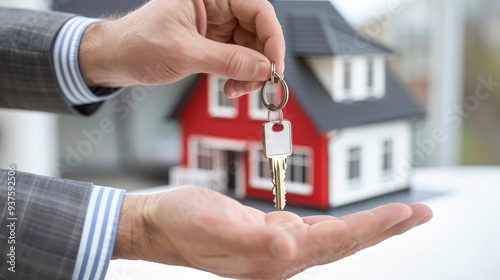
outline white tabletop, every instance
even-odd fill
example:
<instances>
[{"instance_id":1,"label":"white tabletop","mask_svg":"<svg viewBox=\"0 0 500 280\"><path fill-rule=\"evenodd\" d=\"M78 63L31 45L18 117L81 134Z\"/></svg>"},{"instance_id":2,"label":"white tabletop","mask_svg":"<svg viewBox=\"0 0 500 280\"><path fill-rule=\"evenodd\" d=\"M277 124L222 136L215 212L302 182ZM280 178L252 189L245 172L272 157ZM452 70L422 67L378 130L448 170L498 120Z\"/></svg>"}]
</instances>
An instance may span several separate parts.
<instances>
[{"instance_id":1,"label":"white tabletop","mask_svg":"<svg viewBox=\"0 0 500 280\"><path fill-rule=\"evenodd\" d=\"M291 278L295 280L320 279L420 279L436 279L451 280L476 279L487 280L500 279L500 167L458 167L456 168L429 168L417 170L412 180L414 188L424 191L428 190L442 192L442 194L428 198L423 202L432 208L435 216L430 222L400 236L394 237L345 259L327 265L311 268ZM106 279L146 279L150 280L161 279L202 279L225 279L212 274L182 267L169 266L140 261L113 260L110 264Z\"/></svg>"}]
</instances>

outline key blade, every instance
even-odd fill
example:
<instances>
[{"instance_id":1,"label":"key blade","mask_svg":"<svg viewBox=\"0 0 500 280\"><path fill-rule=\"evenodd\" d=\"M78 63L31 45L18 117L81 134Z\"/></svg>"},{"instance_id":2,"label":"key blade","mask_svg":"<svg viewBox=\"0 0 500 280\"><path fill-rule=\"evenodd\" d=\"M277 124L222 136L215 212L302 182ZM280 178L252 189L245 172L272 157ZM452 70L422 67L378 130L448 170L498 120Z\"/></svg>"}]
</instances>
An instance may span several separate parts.
<instances>
[{"instance_id":1,"label":"key blade","mask_svg":"<svg viewBox=\"0 0 500 280\"><path fill-rule=\"evenodd\" d=\"M272 159L273 183L274 187L273 188L273 192L275 196L274 201L275 208L279 210L283 210L286 204L286 200L285 195L286 195L285 182L286 157L287 156L280 156L278 157L273 157Z\"/></svg>"},{"instance_id":2,"label":"key blade","mask_svg":"<svg viewBox=\"0 0 500 280\"><path fill-rule=\"evenodd\" d=\"M263 124L263 155L270 160L270 168L272 172L272 177L274 200L273 199L275 207L279 210L283 210L286 204L285 197L286 192L285 189L285 181L286 157L292 153L291 134L291 127L290 122L286 121L281 122L270 122Z\"/></svg>"}]
</instances>

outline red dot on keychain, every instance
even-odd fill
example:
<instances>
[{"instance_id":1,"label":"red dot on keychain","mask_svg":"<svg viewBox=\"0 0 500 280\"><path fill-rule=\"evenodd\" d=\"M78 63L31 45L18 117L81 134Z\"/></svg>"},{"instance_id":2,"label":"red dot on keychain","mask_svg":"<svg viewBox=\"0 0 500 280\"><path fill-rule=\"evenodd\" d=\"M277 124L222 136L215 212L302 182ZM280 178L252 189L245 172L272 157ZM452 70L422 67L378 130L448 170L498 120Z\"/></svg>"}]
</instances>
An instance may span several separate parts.
<instances>
[{"instance_id":1,"label":"red dot on keychain","mask_svg":"<svg viewBox=\"0 0 500 280\"><path fill-rule=\"evenodd\" d=\"M275 132L279 132L283 130L283 125L281 124L276 124L272 126L272 130Z\"/></svg>"}]
</instances>

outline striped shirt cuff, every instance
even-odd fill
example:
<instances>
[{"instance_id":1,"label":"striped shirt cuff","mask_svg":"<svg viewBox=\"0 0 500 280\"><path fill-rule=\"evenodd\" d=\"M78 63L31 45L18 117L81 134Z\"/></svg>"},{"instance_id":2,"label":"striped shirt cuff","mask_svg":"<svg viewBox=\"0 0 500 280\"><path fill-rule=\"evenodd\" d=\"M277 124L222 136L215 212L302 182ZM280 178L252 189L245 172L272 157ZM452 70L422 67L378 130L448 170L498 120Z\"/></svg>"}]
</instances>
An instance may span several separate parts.
<instances>
[{"instance_id":1,"label":"striped shirt cuff","mask_svg":"<svg viewBox=\"0 0 500 280\"><path fill-rule=\"evenodd\" d=\"M102 21L98 19L92 19L78 16L72 18L65 23L59 32L55 41L52 51L52 57L56 78L61 89L62 93L66 100L71 106L95 103L103 101L111 98L123 91L123 89L107 88L94 88L91 90L85 83L81 74L78 61L79 49L82 36L87 27L93 23Z\"/></svg>"},{"instance_id":2,"label":"striped shirt cuff","mask_svg":"<svg viewBox=\"0 0 500 280\"><path fill-rule=\"evenodd\" d=\"M72 280L97 279L104 279L113 251L122 203L125 191L117 189L98 186L93 186L89 196L89 202L76 263Z\"/></svg>"}]
</instances>

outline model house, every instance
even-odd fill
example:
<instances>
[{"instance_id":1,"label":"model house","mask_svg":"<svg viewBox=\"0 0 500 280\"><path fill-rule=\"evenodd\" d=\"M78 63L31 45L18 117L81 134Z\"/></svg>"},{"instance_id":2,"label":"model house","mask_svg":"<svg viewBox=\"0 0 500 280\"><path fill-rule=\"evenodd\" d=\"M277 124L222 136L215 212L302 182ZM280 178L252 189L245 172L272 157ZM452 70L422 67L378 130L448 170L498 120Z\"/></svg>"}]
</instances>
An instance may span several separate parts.
<instances>
[{"instance_id":1,"label":"model house","mask_svg":"<svg viewBox=\"0 0 500 280\"><path fill-rule=\"evenodd\" d=\"M408 188L408 177L411 170L414 120L422 113L388 69L386 59L393 54L386 48L361 36L346 22L329 1L272 1L283 28L287 45L285 78L290 89L290 98L284 110L284 118L292 123L293 154L288 157L286 174L287 204L292 204L318 208L335 207ZM179 120L181 135L181 160L179 165L171 170L171 184L194 184L216 189L223 192L234 191L235 196L264 199L272 203L272 186L268 160L262 156L262 124L267 121L267 109L261 104L258 90L241 98L232 100L226 98L223 93L224 76L200 75L196 82L180 103L174 115ZM267 94L279 96L281 88L278 84Z\"/></svg>"}]
</instances>

